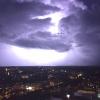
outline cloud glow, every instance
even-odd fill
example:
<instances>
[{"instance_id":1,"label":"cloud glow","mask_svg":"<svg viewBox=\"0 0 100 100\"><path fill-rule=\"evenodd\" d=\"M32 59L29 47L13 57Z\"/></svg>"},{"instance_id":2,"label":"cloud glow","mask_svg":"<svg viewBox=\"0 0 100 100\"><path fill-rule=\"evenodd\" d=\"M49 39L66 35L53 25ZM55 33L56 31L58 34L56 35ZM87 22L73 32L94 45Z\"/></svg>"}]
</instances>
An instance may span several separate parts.
<instances>
[{"instance_id":1,"label":"cloud glow","mask_svg":"<svg viewBox=\"0 0 100 100\"><path fill-rule=\"evenodd\" d=\"M52 24L49 28L48 30L47 28L47 31L52 33L53 34L58 34L59 32L59 22L64 16L65 18L65 14L61 11L60 11L58 12L57 12L50 14L42 16L33 17L30 19L36 19L34 18L42 19L51 18L51 22Z\"/></svg>"},{"instance_id":2,"label":"cloud glow","mask_svg":"<svg viewBox=\"0 0 100 100\"><path fill-rule=\"evenodd\" d=\"M13 46L11 46L11 48L14 54L19 58L23 60L26 60L31 63L38 65L52 65L52 64L62 60L66 57L66 53L60 53L53 50L49 50L37 49L29 49Z\"/></svg>"},{"instance_id":3,"label":"cloud glow","mask_svg":"<svg viewBox=\"0 0 100 100\"><path fill-rule=\"evenodd\" d=\"M49 65L58 65L62 66L65 65L77 65L100 64L99 60L100 58L100 44L99 46L100 40L99 36L100 26L100 14L99 7L100 1L90 0L7 0L0 0L0 54L0 65L26 65L32 66L39 65L44 65L42 66Z\"/></svg>"}]
</instances>

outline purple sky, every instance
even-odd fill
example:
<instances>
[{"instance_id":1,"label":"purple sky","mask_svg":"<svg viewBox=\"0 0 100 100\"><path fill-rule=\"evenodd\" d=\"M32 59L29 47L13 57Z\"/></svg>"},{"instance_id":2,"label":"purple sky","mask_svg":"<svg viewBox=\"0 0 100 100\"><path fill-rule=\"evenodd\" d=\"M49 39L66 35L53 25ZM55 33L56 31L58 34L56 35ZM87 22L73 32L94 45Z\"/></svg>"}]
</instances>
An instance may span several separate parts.
<instances>
[{"instance_id":1,"label":"purple sky","mask_svg":"<svg viewBox=\"0 0 100 100\"><path fill-rule=\"evenodd\" d=\"M96 65L100 65L99 59L100 59L100 26L100 6L99 8L100 1L98 0L45 0L0 0L0 66L33 66L37 65L38 66L42 65L47 66L45 65L54 66L69 66L67 65L73 66L77 66Z\"/></svg>"}]
</instances>

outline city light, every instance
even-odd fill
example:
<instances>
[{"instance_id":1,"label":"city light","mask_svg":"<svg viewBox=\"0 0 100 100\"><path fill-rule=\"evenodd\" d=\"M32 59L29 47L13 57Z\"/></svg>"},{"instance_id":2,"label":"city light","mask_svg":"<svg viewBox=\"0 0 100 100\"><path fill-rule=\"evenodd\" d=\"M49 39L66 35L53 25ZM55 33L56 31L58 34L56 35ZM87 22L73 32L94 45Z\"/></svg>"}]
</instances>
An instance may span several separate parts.
<instances>
[{"instance_id":1,"label":"city light","mask_svg":"<svg viewBox=\"0 0 100 100\"><path fill-rule=\"evenodd\" d=\"M5 100L11 100L11 98L14 97L16 98L17 97L23 96L24 99L22 100L26 100L26 96L30 97L29 96L29 95L33 97L32 100L36 99L37 100L37 95L41 95L41 96L44 100L44 96L46 96L47 98L47 94L48 92L48 98L45 100L47 100L55 95L53 95L54 93L57 97L57 100L61 100L64 98L67 100L73 100L75 96L75 99L78 100L79 100L80 96L82 99L86 98L86 100L88 99L95 100L100 99L99 86L100 82L99 78L98 78L100 74L99 70L96 71L91 69L91 71L89 71L93 73L92 77L91 74L90 73L82 70L76 70L64 68L50 68L44 67L40 68L34 67L29 68L31 67L25 68L15 68L9 67L9 69L6 73L6 69L8 69L5 67L0 69L0 76L3 76L1 77L0 90L0 100L2 100L5 98L6 98ZM80 74L82 74L81 79L84 77L86 78L83 80L77 81L80 79L78 78L70 79L71 76L75 77ZM10 73L8 77L7 72L9 72ZM68 82L68 83L65 87L66 82ZM19 73L19 71L22 71L22 73ZM74 84L74 82L77 82L77 84ZM49 99L52 100L56 100L54 99ZM97 88L93 88L93 86L95 87ZM88 78L89 80L89 82L88 83ZM24 79L22 78L23 76L24 78ZM93 79L91 80L90 80L91 78ZM4 82L4 84L1 83ZM65 76L67 75L68 77ZM94 84L93 82L94 79ZM6 85L9 84L11 85ZM16 100L14 99L13 99L12 100ZM66 70L66 74L65 72ZM31 73L31 77L30 75ZM28 76L30 77L27 77ZM11 84L12 83L14 84Z\"/></svg>"},{"instance_id":2,"label":"city light","mask_svg":"<svg viewBox=\"0 0 100 100\"><path fill-rule=\"evenodd\" d=\"M69 100L70 97L70 94L66 94L66 96Z\"/></svg>"},{"instance_id":3,"label":"city light","mask_svg":"<svg viewBox=\"0 0 100 100\"><path fill-rule=\"evenodd\" d=\"M30 86L25 88L28 90L32 90L32 87Z\"/></svg>"},{"instance_id":4,"label":"city light","mask_svg":"<svg viewBox=\"0 0 100 100\"><path fill-rule=\"evenodd\" d=\"M81 77L82 75L82 73L80 73L79 72L78 77Z\"/></svg>"},{"instance_id":5,"label":"city light","mask_svg":"<svg viewBox=\"0 0 100 100\"><path fill-rule=\"evenodd\" d=\"M100 94L99 94L97 96L100 100Z\"/></svg>"}]
</instances>

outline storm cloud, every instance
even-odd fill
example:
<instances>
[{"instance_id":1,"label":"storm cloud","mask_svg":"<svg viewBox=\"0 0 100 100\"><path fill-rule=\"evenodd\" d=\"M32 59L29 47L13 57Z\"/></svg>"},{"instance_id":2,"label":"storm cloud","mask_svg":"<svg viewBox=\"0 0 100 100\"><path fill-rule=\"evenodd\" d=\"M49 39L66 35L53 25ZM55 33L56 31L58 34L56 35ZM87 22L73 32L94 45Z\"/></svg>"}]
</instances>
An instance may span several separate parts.
<instances>
[{"instance_id":1,"label":"storm cloud","mask_svg":"<svg viewBox=\"0 0 100 100\"><path fill-rule=\"evenodd\" d=\"M99 54L100 48L100 9L99 4L100 6L100 1L98 0L47 0L0 0L0 42L6 43L9 44L16 46L27 48L36 48L50 50L55 50L62 53L64 52L68 52L73 50L73 48L80 48L79 52L81 52L82 56L85 55L84 59L87 60L87 64L100 65L99 61L100 57L100 52ZM59 33L54 34L57 29L57 24L59 28ZM54 33L51 33L53 29ZM58 22L60 23L56 22L56 18ZM66 58L65 61L66 63Z\"/></svg>"},{"instance_id":2,"label":"storm cloud","mask_svg":"<svg viewBox=\"0 0 100 100\"><path fill-rule=\"evenodd\" d=\"M61 23L62 29L62 31L64 31L68 34L70 34L70 40L71 38L73 42L74 40L74 44L75 42L79 48L80 47L84 55L87 55L89 57L88 60L89 61L91 62L89 63L94 63L94 65L98 65L99 63L100 55L99 50L100 52L100 18L99 20L100 16L100 6L99 8L100 1L98 0L94 1L96 0L78 0L81 2L85 5L87 9L83 10L78 10L78 11L75 16L74 14L73 16L73 14L66 18L62 19Z\"/></svg>"}]
</instances>

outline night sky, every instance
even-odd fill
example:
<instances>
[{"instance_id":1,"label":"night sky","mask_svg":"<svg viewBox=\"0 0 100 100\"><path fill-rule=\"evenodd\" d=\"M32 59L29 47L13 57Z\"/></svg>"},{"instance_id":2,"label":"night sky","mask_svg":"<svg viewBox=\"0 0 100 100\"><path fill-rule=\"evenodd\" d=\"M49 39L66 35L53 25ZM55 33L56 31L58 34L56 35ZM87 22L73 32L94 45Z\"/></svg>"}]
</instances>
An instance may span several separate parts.
<instances>
[{"instance_id":1,"label":"night sky","mask_svg":"<svg viewBox=\"0 0 100 100\"><path fill-rule=\"evenodd\" d=\"M43 65L44 66L78 66L85 66L96 65L100 65L100 11L100 0L0 0L0 66L35 66L35 65L39 66Z\"/></svg>"}]
</instances>

